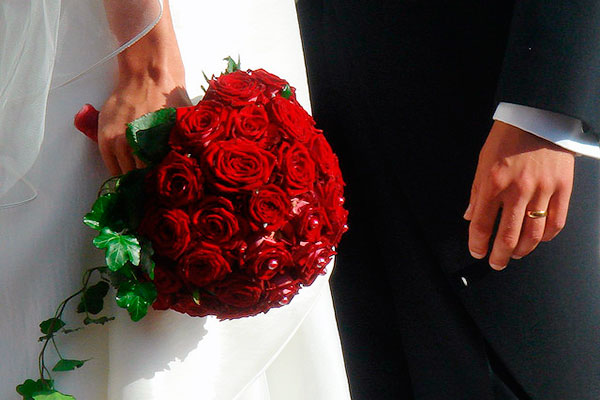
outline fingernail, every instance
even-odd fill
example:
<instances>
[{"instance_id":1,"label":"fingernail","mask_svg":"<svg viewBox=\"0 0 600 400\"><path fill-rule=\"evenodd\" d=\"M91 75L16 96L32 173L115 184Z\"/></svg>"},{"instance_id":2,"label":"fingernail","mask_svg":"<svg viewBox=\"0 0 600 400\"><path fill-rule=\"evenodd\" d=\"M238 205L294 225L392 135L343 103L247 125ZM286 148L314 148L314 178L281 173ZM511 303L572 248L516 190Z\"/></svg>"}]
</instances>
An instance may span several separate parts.
<instances>
[{"instance_id":1,"label":"fingernail","mask_svg":"<svg viewBox=\"0 0 600 400\"><path fill-rule=\"evenodd\" d=\"M470 254L473 255L471 256L477 259L481 259L485 257L485 254L477 253L473 251L470 250Z\"/></svg>"},{"instance_id":2,"label":"fingernail","mask_svg":"<svg viewBox=\"0 0 600 400\"><path fill-rule=\"evenodd\" d=\"M506 266L507 265L503 265L503 266L492 263L490 263L490 266L495 270L501 270L505 268Z\"/></svg>"},{"instance_id":3,"label":"fingernail","mask_svg":"<svg viewBox=\"0 0 600 400\"><path fill-rule=\"evenodd\" d=\"M472 207L471 204L469 204L463 216L464 219L468 219L470 216L470 212Z\"/></svg>"},{"instance_id":4,"label":"fingernail","mask_svg":"<svg viewBox=\"0 0 600 400\"><path fill-rule=\"evenodd\" d=\"M517 260L521 259L523 256L516 255L512 255L511 258Z\"/></svg>"}]
</instances>

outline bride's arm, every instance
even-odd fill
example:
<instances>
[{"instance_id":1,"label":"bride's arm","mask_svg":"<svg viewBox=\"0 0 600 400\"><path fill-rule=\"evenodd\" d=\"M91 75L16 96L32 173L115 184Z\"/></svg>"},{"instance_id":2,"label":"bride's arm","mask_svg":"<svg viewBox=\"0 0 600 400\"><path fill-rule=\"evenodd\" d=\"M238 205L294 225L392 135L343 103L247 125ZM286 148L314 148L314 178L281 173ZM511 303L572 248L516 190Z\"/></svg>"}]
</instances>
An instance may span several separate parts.
<instances>
[{"instance_id":1,"label":"bride's arm","mask_svg":"<svg viewBox=\"0 0 600 400\"><path fill-rule=\"evenodd\" d=\"M125 137L126 124L139 116L163 107L189 105L190 101L185 90L184 69L172 24L168 0L164 0L164 12L162 18L152 30L132 46L121 53L118 57L118 83L101 110L99 120L98 141L101 154L110 173L114 175L127 172L140 165L139 161L134 159ZM118 11L119 0L104 0L110 24L117 33L120 26L127 28L128 15Z\"/></svg>"}]
</instances>

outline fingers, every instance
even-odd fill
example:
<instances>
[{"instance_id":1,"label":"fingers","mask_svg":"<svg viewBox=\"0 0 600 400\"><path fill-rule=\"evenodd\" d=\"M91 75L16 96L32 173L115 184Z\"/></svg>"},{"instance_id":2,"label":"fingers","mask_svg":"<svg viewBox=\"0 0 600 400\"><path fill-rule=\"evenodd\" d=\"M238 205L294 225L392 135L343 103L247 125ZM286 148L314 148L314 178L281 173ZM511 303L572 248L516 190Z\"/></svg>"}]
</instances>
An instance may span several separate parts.
<instances>
[{"instance_id":1,"label":"fingers","mask_svg":"<svg viewBox=\"0 0 600 400\"><path fill-rule=\"evenodd\" d=\"M566 223L571 192L571 185L568 189L564 189L554 194L550 199L548 209L548 215L546 219L545 230L541 241L549 241L558 235L558 234L564 227Z\"/></svg>"},{"instance_id":2,"label":"fingers","mask_svg":"<svg viewBox=\"0 0 600 400\"><path fill-rule=\"evenodd\" d=\"M491 253L490 254L489 263L492 268L496 270L501 270L505 268L519 242L521 230L523 223L523 219L525 215L525 204L519 199L504 206L500 222Z\"/></svg>"},{"instance_id":3,"label":"fingers","mask_svg":"<svg viewBox=\"0 0 600 400\"><path fill-rule=\"evenodd\" d=\"M99 149L105 164L112 175L117 175L124 174L135 169L137 165L142 165L141 161L135 159L124 135L116 135L102 132L100 132Z\"/></svg>"},{"instance_id":4,"label":"fingers","mask_svg":"<svg viewBox=\"0 0 600 400\"><path fill-rule=\"evenodd\" d=\"M103 160L105 164L111 175L115 176L120 174L121 170L117 159L114 153L110 142L103 140L99 140L99 149Z\"/></svg>"},{"instance_id":5,"label":"fingers","mask_svg":"<svg viewBox=\"0 0 600 400\"><path fill-rule=\"evenodd\" d=\"M469 226L469 240L468 245L470 253L474 258L481 259L485 257L488 251L489 242L492 234L496 218L501 205L498 199L488 191L488 193L479 193L479 198L476 197L471 203L471 222Z\"/></svg>"},{"instance_id":6,"label":"fingers","mask_svg":"<svg viewBox=\"0 0 600 400\"><path fill-rule=\"evenodd\" d=\"M115 149L114 149L119 165L120 169L123 174L130 172L136 168L136 163L133 156L132 151L127 142L126 138L124 136L120 136L114 141L115 145Z\"/></svg>"},{"instance_id":7,"label":"fingers","mask_svg":"<svg viewBox=\"0 0 600 400\"><path fill-rule=\"evenodd\" d=\"M552 240L565 226L570 196L570 190L552 191L538 189L532 196L525 192L512 191L508 189L495 197L487 188L487 196L480 194L473 202L478 205L474 209L469 230L469 249L473 257L480 259L485 257L489 249L489 244L493 231L496 218L501 204L502 213L489 258L489 265L496 270L503 270L511 259L519 259L529 254L538 246L540 242ZM527 211L547 211L547 217L533 218L527 216Z\"/></svg>"},{"instance_id":8,"label":"fingers","mask_svg":"<svg viewBox=\"0 0 600 400\"><path fill-rule=\"evenodd\" d=\"M547 221L547 218L532 218L527 216L527 211L547 211L548 213L551 193L543 192L539 191L531 200L526 207L522 229L520 233L519 241L512 254L512 258L519 259L531 253L538 245L542 240L544 234Z\"/></svg>"}]
</instances>

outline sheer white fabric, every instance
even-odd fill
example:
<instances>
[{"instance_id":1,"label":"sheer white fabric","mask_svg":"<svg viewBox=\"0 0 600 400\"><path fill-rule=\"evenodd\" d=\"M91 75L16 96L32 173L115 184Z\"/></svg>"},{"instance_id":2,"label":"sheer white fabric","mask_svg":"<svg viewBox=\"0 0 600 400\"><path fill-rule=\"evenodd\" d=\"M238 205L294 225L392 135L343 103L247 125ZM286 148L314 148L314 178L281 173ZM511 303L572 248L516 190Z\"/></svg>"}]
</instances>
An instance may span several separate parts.
<instances>
[{"instance_id":1,"label":"sheer white fabric","mask_svg":"<svg viewBox=\"0 0 600 400\"><path fill-rule=\"evenodd\" d=\"M0 53L0 208L19 204L35 197L35 190L28 183L16 185L24 174L30 169L38 155L44 134L47 100L50 88L64 85L81 76L96 66L111 58L138 39L156 24L162 12L162 0L89 0L3 0L0 4L0 38L2 45ZM110 25L107 19L104 5L127 22ZM94 51L86 51L90 43L95 43Z\"/></svg>"}]
</instances>

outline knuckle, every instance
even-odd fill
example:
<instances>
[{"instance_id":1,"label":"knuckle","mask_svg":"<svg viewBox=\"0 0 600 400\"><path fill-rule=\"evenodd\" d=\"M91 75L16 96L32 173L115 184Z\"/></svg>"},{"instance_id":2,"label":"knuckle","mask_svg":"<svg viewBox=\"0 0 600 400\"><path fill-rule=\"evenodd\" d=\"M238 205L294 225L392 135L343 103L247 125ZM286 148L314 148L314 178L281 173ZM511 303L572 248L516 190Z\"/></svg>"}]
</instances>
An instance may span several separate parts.
<instances>
[{"instance_id":1,"label":"knuckle","mask_svg":"<svg viewBox=\"0 0 600 400\"><path fill-rule=\"evenodd\" d=\"M471 235L480 238L484 238L490 235L490 232L491 228L486 224L480 221L472 221L471 225L470 226L470 231Z\"/></svg>"},{"instance_id":2,"label":"knuckle","mask_svg":"<svg viewBox=\"0 0 600 400\"><path fill-rule=\"evenodd\" d=\"M530 243L538 243L542 240L544 233L544 231L539 229L534 229L526 232L525 233L525 239Z\"/></svg>"},{"instance_id":3,"label":"knuckle","mask_svg":"<svg viewBox=\"0 0 600 400\"><path fill-rule=\"evenodd\" d=\"M521 176L514 184L515 191L519 194L527 194L532 192L535 185L532 178L528 176Z\"/></svg>"},{"instance_id":4,"label":"knuckle","mask_svg":"<svg viewBox=\"0 0 600 400\"><path fill-rule=\"evenodd\" d=\"M510 232L503 232L498 235L498 240L502 247L510 249L514 249L517 245L518 244L519 236L514 233Z\"/></svg>"},{"instance_id":5,"label":"knuckle","mask_svg":"<svg viewBox=\"0 0 600 400\"><path fill-rule=\"evenodd\" d=\"M552 179L545 177L543 177L539 179L538 183L538 187L541 192L545 193L552 192L555 187L556 187L555 183Z\"/></svg>"},{"instance_id":6,"label":"knuckle","mask_svg":"<svg viewBox=\"0 0 600 400\"><path fill-rule=\"evenodd\" d=\"M547 229L553 232L557 233L559 232L563 229L565 225L565 221L562 219L553 219L547 222Z\"/></svg>"},{"instance_id":7,"label":"knuckle","mask_svg":"<svg viewBox=\"0 0 600 400\"><path fill-rule=\"evenodd\" d=\"M493 168L489 173L488 178L488 182L492 189L496 191L498 191L504 188L505 184L504 174L503 174L501 170L497 168Z\"/></svg>"}]
</instances>

